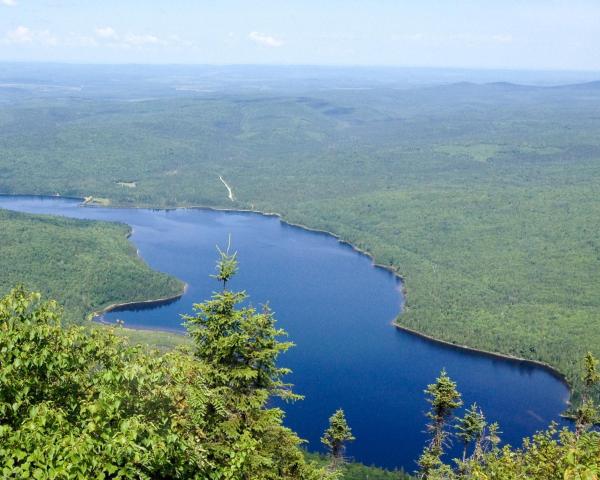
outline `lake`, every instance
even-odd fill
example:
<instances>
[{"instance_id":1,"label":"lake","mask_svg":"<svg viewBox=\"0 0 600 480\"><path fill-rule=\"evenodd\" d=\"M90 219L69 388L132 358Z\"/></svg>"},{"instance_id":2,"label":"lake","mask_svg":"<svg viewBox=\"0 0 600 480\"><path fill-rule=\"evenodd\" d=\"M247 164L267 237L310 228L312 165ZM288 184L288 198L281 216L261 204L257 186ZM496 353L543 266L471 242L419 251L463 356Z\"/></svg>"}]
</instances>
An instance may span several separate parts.
<instances>
[{"instance_id":1,"label":"lake","mask_svg":"<svg viewBox=\"0 0 600 480\"><path fill-rule=\"evenodd\" d=\"M276 218L253 213L225 212L197 209L158 210L140 209L82 208L77 200L45 197L0 196L0 207L30 213L63 215L68 217L123 222L133 227L132 241L145 261L153 268L174 275L189 285L186 295L175 302L153 309L115 311L105 314L105 320L123 319L127 327L182 331L180 314L191 313L191 305L209 297L218 286L209 276L215 269L216 245L226 246L230 234L233 248L238 252L240 271L231 284L231 288L247 290L256 306L268 301L278 320L296 346L281 357L281 365L294 369L289 379L306 399L293 405L285 405L286 423L308 441L310 450L320 449L320 437L333 410L343 407L357 440L348 448L348 455L365 463L414 470L424 442L425 413L428 407L423 392L444 367L456 382L467 405L475 401L483 408L489 420L500 422L503 440L514 445L519 444L521 438L547 426L553 420L562 423L558 415L565 409L569 394L567 387L547 370L527 363L492 357L433 342L394 328L391 323L404 306L400 281L389 271L373 266L371 259L331 236L287 225Z\"/></svg>"}]
</instances>

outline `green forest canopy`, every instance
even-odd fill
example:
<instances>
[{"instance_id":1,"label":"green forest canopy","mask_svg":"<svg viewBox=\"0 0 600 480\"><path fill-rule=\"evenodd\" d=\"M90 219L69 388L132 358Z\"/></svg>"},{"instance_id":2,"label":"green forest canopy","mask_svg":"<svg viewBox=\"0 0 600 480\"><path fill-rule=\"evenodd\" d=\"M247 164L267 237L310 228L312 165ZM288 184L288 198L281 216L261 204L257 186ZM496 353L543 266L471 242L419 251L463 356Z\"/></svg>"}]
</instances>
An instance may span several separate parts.
<instances>
[{"instance_id":1,"label":"green forest canopy","mask_svg":"<svg viewBox=\"0 0 600 480\"><path fill-rule=\"evenodd\" d=\"M135 88L110 98L110 91L96 97L20 93L7 96L0 117L0 192L75 195L110 199L111 204L162 207L201 205L279 212L289 221L331 231L374 255L377 262L392 266L404 277L407 293L407 308L398 323L449 342L546 362L560 369L579 392L576 361L589 349L600 354L600 243L600 198L596 192L600 179L600 89L598 84L549 88L496 84L460 84L431 87L395 89L378 86L360 90L321 90L290 81L290 88L255 94L232 85L223 93L186 93L131 101ZM30 259L24 256L13 268L30 270ZM236 201L230 202L220 174L233 189Z\"/></svg>"},{"instance_id":2,"label":"green forest canopy","mask_svg":"<svg viewBox=\"0 0 600 480\"><path fill-rule=\"evenodd\" d=\"M115 303L161 298L182 293L183 283L165 274L153 271L137 255L135 249L127 239L130 228L123 224L68 219L50 216L37 216L0 210L0 256L2 265L0 279L0 294L4 294L19 283L29 289L42 292L48 297L58 299L65 310L65 320L72 322L82 322L86 315Z\"/></svg>"}]
</instances>

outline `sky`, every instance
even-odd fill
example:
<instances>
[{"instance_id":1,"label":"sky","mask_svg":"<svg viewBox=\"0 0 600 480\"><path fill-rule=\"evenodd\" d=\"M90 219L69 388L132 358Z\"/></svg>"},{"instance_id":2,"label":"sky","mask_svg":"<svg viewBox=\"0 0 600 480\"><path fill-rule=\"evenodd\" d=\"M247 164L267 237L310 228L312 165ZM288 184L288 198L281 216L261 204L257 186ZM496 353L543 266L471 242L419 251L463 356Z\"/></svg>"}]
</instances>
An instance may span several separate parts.
<instances>
[{"instance_id":1,"label":"sky","mask_svg":"<svg viewBox=\"0 0 600 480\"><path fill-rule=\"evenodd\" d=\"M371 65L418 67L498 68L600 71L600 0L216 0L0 0L0 61L47 61L85 63L236 64Z\"/></svg>"}]
</instances>

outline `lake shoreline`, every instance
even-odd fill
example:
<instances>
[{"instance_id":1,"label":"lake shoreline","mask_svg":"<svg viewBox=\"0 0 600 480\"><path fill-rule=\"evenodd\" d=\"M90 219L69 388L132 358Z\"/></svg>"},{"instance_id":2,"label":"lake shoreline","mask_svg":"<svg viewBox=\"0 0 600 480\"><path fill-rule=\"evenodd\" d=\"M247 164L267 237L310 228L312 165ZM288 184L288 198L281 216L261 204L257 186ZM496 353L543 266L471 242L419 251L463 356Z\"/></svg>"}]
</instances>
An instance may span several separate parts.
<instances>
[{"instance_id":1,"label":"lake shoreline","mask_svg":"<svg viewBox=\"0 0 600 480\"><path fill-rule=\"evenodd\" d=\"M354 245L350 242L340 237L339 235L327 230L306 226L306 225L289 221L283 218L282 214L274 212L268 212L254 209L217 207L193 205L188 206L168 207L135 206L124 204L114 204L104 205L89 203L83 203L85 199L78 197L58 197L61 198L67 198L82 201L82 206L88 208L104 208L127 209L143 209L163 211L170 211L180 209L203 210L219 212L246 213L278 218L283 224L294 227L300 228L307 231L317 233L328 235L334 238L340 243L365 256L370 259L374 267L383 269L393 274L402 284L403 288L402 292L405 293L404 284L404 277L392 266L376 263L373 254ZM23 196L30 196L52 198L57 198L46 195L20 195ZM0 194L0 196L16 196L11 194Z\"/></svg>"},{"instance_id":2,"label":"lake shoreline","mask_svg":"<svg viewBox=\"0 0 600 480\"><path fill-rule=\"evenodd\" d=\"M490 357L538 367L543 369L565 385L568 389L570 395L572 392L572 388L565 375L551 365L541 361L528 359L508 354L505 354L463 345L456 344L446 340L443 340L402 325L393 320L391 325L404 332L427 340L439 344L459 350L467 351ZM571 405L570 398L566 402L567 405Z\"/></svg>"},{"instance_id":3,"label":"lake shoreline","mask_svg":"<svg viewBox=\"0 0 600 480\"><path fill-rule=\"evenodd\" d=\"M401 291L405 298L407 294L403 276L399 273L395 267L376 263L373 254L356 246L332 232L285 220L280 213L272 212L267 212L254 209L217 207L192 205L188 206L158 208L149 206L135 206L120 204L98 205L91 203L85 203L85 198L77 197L63 197L55 195L26 195L0 194L0 196L16 196L50 198L65 198L80 201L82 206L87 208L144 209L166 211L181 209L202 210L220 212L245 213L277 218L282 223L289 226L299 228L307 231L331 236L336 239L339 243L349 247L354 251L369 258L373 267L383 269L394 275L401 285ZM465 345L461 345L437 338L402 325L397 321L402 314L402 308L397 317L390 324L397 329L432 342L459 350L467 351L494 358L511 361L517 363L522 363L541 368L565 385L569 392L569 396L565 405L571 405L572 387L564 374L549 364L539 361L476 348ZM156 306L174 301L185 295L185 290L182 294L164 299L152 300L111 305L100 312L89 314L98 316L109 311L113 311L118 308L137 305L148 306L157 301ZM137 330L149 330L141 328L128 327ZM151 331L162 331L173 333L165 330L157 329Z\"/></svg>"},{"instance_id":4,"label":"lake shoreline","mask_svg":"<svg viewBox=\"0 0 600 480\"><path fill-rule=\"evenodd\" d=\"M116 303L111 304L101 309L94 311L87 315L87 318L95 322L107 325L112 325L114 324L103 320L103 316L107 313L127 308L132 310L139 306L139 309L150 309L175 302L184 296L188 289L188 284L184 283L183 291L177 294L156 299ZM167 330L127 327L136 330L144 330L163 331L171 333L176 333Z\"/></svg>"}]
</instances>

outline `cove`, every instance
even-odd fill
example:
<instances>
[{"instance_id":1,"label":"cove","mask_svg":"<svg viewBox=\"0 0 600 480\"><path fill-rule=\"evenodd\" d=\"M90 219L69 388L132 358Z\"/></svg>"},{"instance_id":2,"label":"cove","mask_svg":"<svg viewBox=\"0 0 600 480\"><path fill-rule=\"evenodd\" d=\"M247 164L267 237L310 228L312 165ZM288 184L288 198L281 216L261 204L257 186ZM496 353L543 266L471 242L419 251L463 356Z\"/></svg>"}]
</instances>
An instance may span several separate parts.
<instances>
[{"instance_id":1,"label":"cove","mask_svg":"<svg viewBox=\"0 0 600 480\"><path fill-rule=\"evenodd\" d=\"M234 249L238 251L240 270L230 287L247 290L254 306L269 301L281 326L297 346L281 357L281 364L294 369L289 379L305 400L283 407L286 412L286 423L308 441L309 450L321 449L319 439L332 412L343 406L357 440L348 448L348 455L364 463L414 470L425 440L425 412L428 407L423 392L444 367L457 383L466 405L476 401L484 410L489 420L500 422L503 440L513 445L554 421L561 422L559 415L565 409L569 394L566 385L544 368L523 362L499 358L440 344L394 328L391 323L402 309L403 300L400 281L389 271L373 266L371 259L328 235L290 226L276 218L250 213L187 209L165 210L107 208L81 208L78 200L46 197L0 196L0 207L28 213L61 215L75 218L124 222L134 229L130 239L149 266L180 278L188 284L187 292L179 300L151 309L124 308L106 313L105 320L123 319L127 327L182 331L180 313L191 313L191 304L207 299L218 286L209 276L214 272L217 245L226 245L230 233Z\"/></svg>"}]
</instances>

